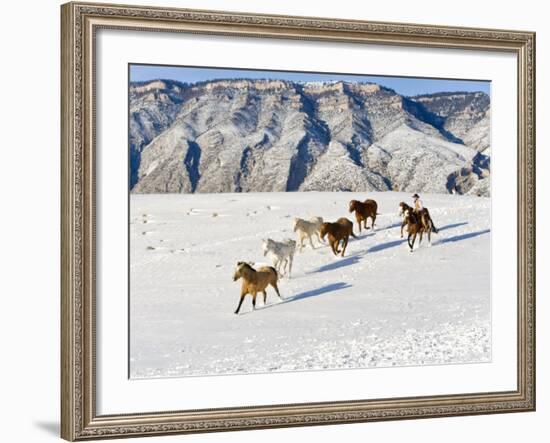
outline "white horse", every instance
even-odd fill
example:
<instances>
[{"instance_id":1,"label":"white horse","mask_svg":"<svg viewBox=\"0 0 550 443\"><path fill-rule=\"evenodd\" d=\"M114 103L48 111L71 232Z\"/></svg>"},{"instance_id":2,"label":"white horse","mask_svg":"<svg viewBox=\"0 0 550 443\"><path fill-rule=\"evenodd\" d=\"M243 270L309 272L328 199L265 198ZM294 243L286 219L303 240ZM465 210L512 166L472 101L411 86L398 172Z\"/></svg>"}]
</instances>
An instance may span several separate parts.
<instances>
[{"instance_id":1,"label":"white horse","mask_svg":"<svg viewBox=\"0 0 550 443\"><path fill-rule=\"evenodd\" d=\"M296 248L296 244L295 240L287 239L281 242L270 239L264 239L262 242L262 249L264 253L264 256L270 255L274 267L281 276L285 275L288 267L288 278L290 278L294 254ZM283 271L281 274L281 265L283 267Z\"/></svg>"},{"instance_id":2,"label":"white horse","mask_svg":"<svg viewBox=\"0 0 550 443\"><path fill-rule=\"evenodd\" d=\"M321 240L319 235L319 231L323 221L322 217L312 217L309 221L299 218L294 219L293 227L293 231L297 233L300 244L300 248L299 251L302 252L304 247L304 241L307 237L312 248L315 249L312 240L312 236L315 236L320 244Z\"/></svg>"}]
</instances>

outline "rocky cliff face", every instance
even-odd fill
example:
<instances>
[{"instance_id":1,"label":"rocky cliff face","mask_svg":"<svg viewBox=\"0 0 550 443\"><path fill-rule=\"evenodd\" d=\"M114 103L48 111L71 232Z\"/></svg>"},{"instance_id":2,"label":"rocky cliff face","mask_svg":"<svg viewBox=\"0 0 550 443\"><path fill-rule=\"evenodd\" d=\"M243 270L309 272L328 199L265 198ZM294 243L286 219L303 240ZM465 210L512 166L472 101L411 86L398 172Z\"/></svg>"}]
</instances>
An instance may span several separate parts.
<instances>
[{"instance_id":1,"label":"rocky cliff face","mask_svg":"<svg viewBox=\"0 0 550 443\"><path fill-rule=\"evenodd\" d=\"M130 123L131 191L135 193L307 191L356 191L389 190L473 193L488 196L490 167L489 121L489 97L482 93L438 94L407 98L379 85L343 82L299 83L276 80L214 80L190 86L165 80L130 84Z\"/></svg>"}]
</instances>

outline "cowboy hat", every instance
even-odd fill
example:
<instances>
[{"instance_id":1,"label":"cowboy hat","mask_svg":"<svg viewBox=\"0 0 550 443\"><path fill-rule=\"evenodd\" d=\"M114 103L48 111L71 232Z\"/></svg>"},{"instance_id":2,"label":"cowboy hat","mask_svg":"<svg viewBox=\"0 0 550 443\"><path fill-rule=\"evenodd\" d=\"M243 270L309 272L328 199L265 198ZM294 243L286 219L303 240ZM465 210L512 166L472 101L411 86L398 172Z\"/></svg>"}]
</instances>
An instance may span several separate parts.
<instances>
[{"instance_id":1,"label":"cowboy hat","mask_svg":"<svg viewBox=\"0 0 550 443\"><path fill-rule=\"evenodd\" d=\"M413 198L420 198L420 196L419 195L415 193L412 197Z\"/></svg>"}]
</instances>

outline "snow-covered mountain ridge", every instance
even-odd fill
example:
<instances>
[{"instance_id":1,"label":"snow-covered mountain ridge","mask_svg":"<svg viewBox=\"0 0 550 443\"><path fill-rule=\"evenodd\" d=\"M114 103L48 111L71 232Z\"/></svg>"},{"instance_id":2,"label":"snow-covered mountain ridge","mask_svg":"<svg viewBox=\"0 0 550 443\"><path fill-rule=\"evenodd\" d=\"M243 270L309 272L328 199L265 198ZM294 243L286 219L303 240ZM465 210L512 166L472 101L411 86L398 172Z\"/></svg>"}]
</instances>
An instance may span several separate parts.
<instances>
[{"instance_id":1,"label":"snow-covered mountain ridge","mask_svg":"<svg viewBox=\"0 0 550 443\"><path fill-rule=\"evenodd\" d=\"M185 193L310 191L404 191L490 195L490 100L486 93L449 92L406 98L389 89L374 83L334 82L294 82L279 80L230 79L185 84L170 80L158 80L130 84L130 188L133 193Z\"/></svg>"}]
</instances>

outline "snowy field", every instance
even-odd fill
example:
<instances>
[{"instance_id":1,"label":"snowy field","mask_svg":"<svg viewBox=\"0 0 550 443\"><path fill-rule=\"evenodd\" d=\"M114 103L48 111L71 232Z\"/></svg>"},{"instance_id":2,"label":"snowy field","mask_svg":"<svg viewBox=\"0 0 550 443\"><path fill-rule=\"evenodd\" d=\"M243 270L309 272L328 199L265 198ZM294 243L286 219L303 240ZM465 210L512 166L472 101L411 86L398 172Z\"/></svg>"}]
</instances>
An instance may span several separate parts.
<instances>
[{"instance_id":1,"label":"snowy field","mask_svg":"<svg viewBox=\"0 0 550 443\"><path fill-rule=\"evenodd\" d=\"M410 193L310 193L130 195L130 376L134 378L359 368L488 362L491 358L490 301L490 198L423 194L422 198L440 232L432 235L432 248L425 243L411 254L399 233L398 202L410 202ZM294 217L308 218L318 215L330 222L344 216L353 221L357 239L351 238L344 258L334 256L328 245L307 246L303 253L296 252L291 280L284 277L278 284L284 301L278 299L271 287L267 289L267 305L259 295L256 310L252 311L251 297L247 296L238 316L233 313L238 303L241 281L232 282L237 261L271 264L263 255L260 244L263 238L278 240L293 238L292 223ZM374 198L378 203L377 229L359 234L354 216L347 211L349 199Z\"/></svg>"}]
</instances>

